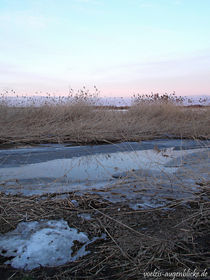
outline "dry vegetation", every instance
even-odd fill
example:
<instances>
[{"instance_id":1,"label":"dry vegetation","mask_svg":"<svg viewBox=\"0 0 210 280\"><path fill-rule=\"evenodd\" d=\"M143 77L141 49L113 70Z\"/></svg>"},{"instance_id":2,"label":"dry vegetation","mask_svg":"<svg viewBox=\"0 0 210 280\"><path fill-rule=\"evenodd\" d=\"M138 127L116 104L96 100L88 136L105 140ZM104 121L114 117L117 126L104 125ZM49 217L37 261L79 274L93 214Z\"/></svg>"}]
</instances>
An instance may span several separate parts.
<instances>
[{"instance_id":1,"label":"dry vegetation","mask_svg":"<svg viewBox=\"0 0 210 280\"><path fill-rule=\"evenodd\" d=\"M102 233L106 233L106 240L99 240L88 247L91 253L75 262L58 267L39 268L29 272L14 269L3 264L7 259L0 256L0 269L1 279L42 280L52 279L56 280L73 279L144 279L144 272L150 272L156 270L163 272L181 272L189 269L201 272L208 268L210 257L208 250L210 243L209 232L210 228L209 219L209 204L206 200L209 196L209 190L204 188L195 201L189 201L185 204L172 202L167 211L163 208L148 210L141 210L135 211L120 203L114 204L104 201L96 195L89 195L78 197L72 193L65 199L55 199L55 195L50 195L44 198L35 196L26 198L19 196L10 196L0 195L0 231L3 233L14 229L20 221L29 221L42 219L64 219L68 222L69 226L76 228L80 231L84 231L88 233L89 237L98 236ZM76 216L80 213L89 213L94 218L90 222ZM71 202L72 199L76 199L80 203L76 208ZM158 277L158 279L174 279L171 277ZM153 277L146 277L145 279L157 279Z\"/></svg>"},{"instance_id":2,"label":"dry vegetation","mask_svg":"<svg viewBox=\"0 0 210 280\"><path fill-rule=\"evenodd\" d=\"M137 141L145 139L174 137L172 138L185 138L210 139L210 107L192 108L188 108L181 106L181 99L171 95L162 95L138 96L134 97L133 105L126 111L112 110L104 110L104 107L94 106L94 96L86 91L79 91L76 95L68 97L64 102L60 99L53 103L50 99L40 106L36 106L32 99L29 107L13 106L8 106L7 101L2 98L0 109L0 144L21 143L31 143L55 142L60 143L64 142L87 143L107 143L119 141Z\"/></svg>"},{"instance_id":3,"label":"dry vegetation","mask_svg":"<svg viewBox=\"0 0 210 280\"><path fill-rule=\"evenodd\" d=\"M0 233L5 233L15 228L19 222L46 219L63 219L67 221L69 226L88 233L89 237L98 236L105 232L108 239L95 242L88 247L91 253L75 262L58 267L39 268L29 272L14 269L4 264L6 258L0 257L0 271L1 279L41 280L86 279L144 279L144 272L155 271L180 272L186 269L204 271L210 262L209 247L209 232L210 228L209 219L209 182L206 182L194 201L172 201L167 210L163 208L133 211L123 203L112 204L95 195L77 196L73 193L69 193L66 199L55 199L55 195L26 197L0 194ZM106 110L102 107L95 107L87 92L80 91L74 99L70 98L69 102L47 103L38 107L33 104L29 107L20 106L16 107L9 106L4 99L0 104L0 141L1 145L14 144L28 144L48 142L60 143L64 142L87 143L108 143L118 141L132 141L156 138L187 138L210 139L210 107L192 108L182 107L180 99L170 95L135 96L133 105L127 111L111 110ZM94 220L86 221L76 215L80 213L90 213ZM74 198L80 203L77 207L70 202ZM166 278L157 277L160 279L173 279L172 277ZM148 280L157 278L147 276Z\"/></svg>"}]
</instances>

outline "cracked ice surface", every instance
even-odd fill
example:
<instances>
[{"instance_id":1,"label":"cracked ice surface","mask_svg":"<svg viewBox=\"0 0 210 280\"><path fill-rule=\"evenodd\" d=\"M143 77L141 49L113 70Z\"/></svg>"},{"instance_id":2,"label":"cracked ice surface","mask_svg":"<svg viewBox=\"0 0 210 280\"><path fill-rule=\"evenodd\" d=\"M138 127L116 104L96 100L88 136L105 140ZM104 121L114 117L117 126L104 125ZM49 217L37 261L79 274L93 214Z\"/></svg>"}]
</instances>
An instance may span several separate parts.
<instances>
[{"instance_id":1,"label":"cracked ice surface","mask_svg":"<svg viewBox=\"0 0 210 280\"><path fill-rule=\"evenodd\" d=\"M83 256L89 253L86 249L87 244L88 245L100 237L94 237L91 241L86 234L82 232L78 233L77 229L69 228L67 222L63 220L55 221L56 220L44 221L23 222L19 223L16 229L3 235L0 235L0 255L7 257L15 257L5 263L10 264L13 268L21 268L26 270L30 270L40 266L56 266L64 264L71 261L74 261ZM72 247L75 240L83 244L81 248L72 257Z\"/></svg>"}]
</instances>

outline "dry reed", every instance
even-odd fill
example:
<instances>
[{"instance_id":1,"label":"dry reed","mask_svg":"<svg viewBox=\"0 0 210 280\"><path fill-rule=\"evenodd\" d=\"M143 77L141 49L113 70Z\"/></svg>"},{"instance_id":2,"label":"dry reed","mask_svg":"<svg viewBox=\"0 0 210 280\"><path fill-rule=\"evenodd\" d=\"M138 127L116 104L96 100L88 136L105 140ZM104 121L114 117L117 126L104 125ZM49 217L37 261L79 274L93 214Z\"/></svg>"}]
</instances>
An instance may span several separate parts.
<instances>
[{"instance_id":1,"label":"dry reed","mask_svg":"<svg viewBox=\"0 0 210 280\"><path fill-rule=\"evenodd\" d=\"M158 98L153 96L153 99L136 99L132 106L125 111L115 110L105 110L104 107L96 106L91 98L83 92L75 99L70 99L63 102L47 102L39 107L34 105L22 107L9 106L5 101L0 104L0 144L38 143L49 142L59 143L66 142L72 142L84 144L89 143L100 143L128 141L137 141L155 138L185 138L210 139L210 107L192 108L187 108L180 105L176 99L171 101L171 98Z\"/></svg>"}]
</instances>

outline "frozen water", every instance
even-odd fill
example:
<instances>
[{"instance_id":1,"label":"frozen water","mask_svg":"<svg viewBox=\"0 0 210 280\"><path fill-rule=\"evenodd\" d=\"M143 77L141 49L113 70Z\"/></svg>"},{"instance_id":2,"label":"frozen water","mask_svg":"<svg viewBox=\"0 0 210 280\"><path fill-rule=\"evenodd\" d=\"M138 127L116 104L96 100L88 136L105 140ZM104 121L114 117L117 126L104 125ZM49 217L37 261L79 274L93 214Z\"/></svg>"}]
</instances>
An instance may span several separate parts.
<instances>
[{"instance_id":1,"label":"frozen water","mask_svg":"<svg viewBox=\"0 0 210 280\"><path fill-rule=\"evenodd\" d=\"M3 235L0 235L0 255L7 257L15 257L5 263L10 264L15 268L19 268L27 270L30 270L40 266L56 266L64 264L68 262L74 261L90 252L86 251L87 245L95 241L99 237L95 237L91 241L86 234L82 232L78 233L77 229L69 227L66 221L62 220L57 221L53 220L48 221L43 221L23 222L19 223L16 229ZM75 240L82 244L82 247L73 255L72 249ZM104 239L104 236L100 237Z\"/></svg>"},{"instance_id":2,"label":"frozen water","mask_svg":"<svg viewBox=\"0 0 210 280\"><path fill-rule=\"evenodd\" d=\"M195 151L194 149L182 151L169 148L161 152L158 152L154 150L144 150L92 155L77 157L66 159L57 159L45 162L31 164L27 164L17 167L7 167L0 169L0 175L1 181L0 190L13 193L21 192L26 195L40 194L44 193L63 192L83 189L100 188L116 182L116 174L133 170L150 170L153 172L165 172L172 174L176 171L177 167L170 167L165 164L172 159L182 155L191 153Z\"/></svg>"},{"instance_id":3,"label":"frozen water","mask_svg":"<svg viewBox=\"0 0 210 280\"><path fill-rule=\"evenodd\" d=\"M108 145L84 146L66 146L59 144L27 149L22 149L0 150L0 191L13 194L20 193L28 195L51 193L63 194L73 191L81 195L85 195L85 193L95 193L107 200L113 202L127 202L133 209L157 207L166 204L172 199L178 200L192 198L200 188L199 183L204 183L209 180L209 170L210 158L209 154L210 148L209 141L180 140L176 139L169 140L159 139L160 140L143 141L139 143L135 142L130 143L126 142L118 144ZM75 207L77 207L77 201L72 201Z\"/></svg>"}]
</instances>

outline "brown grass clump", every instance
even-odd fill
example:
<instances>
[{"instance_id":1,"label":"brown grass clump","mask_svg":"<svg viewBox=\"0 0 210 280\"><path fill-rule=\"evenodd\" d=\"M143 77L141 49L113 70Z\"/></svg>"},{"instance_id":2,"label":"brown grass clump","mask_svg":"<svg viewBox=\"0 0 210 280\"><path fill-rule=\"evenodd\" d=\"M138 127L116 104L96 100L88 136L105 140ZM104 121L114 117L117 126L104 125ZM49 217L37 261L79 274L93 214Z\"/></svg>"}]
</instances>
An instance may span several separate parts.
<instances>
[{"instance_id":1,"label":"brown grass clump","mask_svg":"<svg viewBox=\"0 0 210 280\"><path fill-rule=\"evenodd\" d=\"M51 101L39 106L34 105L21 107L9 106L5 101L0 104L0 144L19 143L65 142L88 143L94 143L124 141L137 141L146 139L171 137L176 138L190 138L205 139L210 138L210 107L188 108L182 106L181 101L177 98L165 95L161 96L153 95L145 97L136 97L133 104L127 111L113 110L105 110L104 107L95 106L94 99L89 93L84 90L72 98L72 95L66 101L60 100Z\"/></svg>"}]
</instances>

